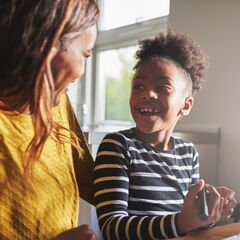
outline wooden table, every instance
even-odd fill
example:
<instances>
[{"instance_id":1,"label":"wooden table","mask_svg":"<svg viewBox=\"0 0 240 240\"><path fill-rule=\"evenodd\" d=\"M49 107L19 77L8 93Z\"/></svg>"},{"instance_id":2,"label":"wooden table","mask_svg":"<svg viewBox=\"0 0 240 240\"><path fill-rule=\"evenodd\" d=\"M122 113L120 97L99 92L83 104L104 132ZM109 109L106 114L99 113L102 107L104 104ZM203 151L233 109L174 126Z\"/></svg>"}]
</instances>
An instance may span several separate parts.
<instances>
[{"instance_id":1,"label":"wooden table","mask_svg":"<svg viewBox=\"0 0 240 240\"><path fill-rule=\"evenodd\" d=\"M215 227L213 228L197 232L193 232L183 237L177 238L172 238L172 240L221 240L225 238L230 237L234 235L240 234L240 222L237 223L229 224Z\"/></svg>"}]
</instances>

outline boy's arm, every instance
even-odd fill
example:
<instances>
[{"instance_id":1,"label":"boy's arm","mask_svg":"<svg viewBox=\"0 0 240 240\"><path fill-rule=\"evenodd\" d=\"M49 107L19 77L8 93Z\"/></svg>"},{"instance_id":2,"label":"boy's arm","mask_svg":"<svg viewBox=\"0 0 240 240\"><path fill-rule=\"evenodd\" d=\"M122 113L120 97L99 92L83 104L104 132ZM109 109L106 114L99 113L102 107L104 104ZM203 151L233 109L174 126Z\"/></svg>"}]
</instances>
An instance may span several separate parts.
<instances>
[{"instance_id":1,"label":"boy's arm","mask_svg":"<svg viewBox=\"0 0 240 240\"><path fill-rule=\"evenodd\" d=\"M160 239L180 236L176 226L176 216L179 213L163 216L129 216L128 209L129 174L128 169L130 161L126 148L124 145L124 138L117 134L111 134L104 138L104 139L100 145L95 163L94 177L95 179L94 183L95 193L94 200L96 207L100 228L104 239Z\"/></svg>"}]
</instances>

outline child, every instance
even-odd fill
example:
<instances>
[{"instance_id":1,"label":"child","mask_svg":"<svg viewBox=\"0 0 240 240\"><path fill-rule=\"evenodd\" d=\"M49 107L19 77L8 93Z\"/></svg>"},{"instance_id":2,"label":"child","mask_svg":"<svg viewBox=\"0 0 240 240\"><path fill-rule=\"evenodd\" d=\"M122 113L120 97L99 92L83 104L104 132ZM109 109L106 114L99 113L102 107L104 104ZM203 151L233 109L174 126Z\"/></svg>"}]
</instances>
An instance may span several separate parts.
<instances>
[{"instance_id":1,"label":"child","mask_svg":"<svg viewBox=\"0 0 240 240\"><path fill-rule=\"evenodd\" d=\"M93 161L82 133L72 110L66 91L69 84L83 75L86 60L90 55L96 39L96 23L98 16L98 8L94 0L39 0L35 1L21 0L9 0L0 2L0 145L0 239L9 240L35 240L52 239L57 240L78 239L91 240L96 239L95 235L89 226L85 225L77 227L78 221L79 196L92 203ZM75 154L77 150L80 154Z\"/></svg>"},{"instance_id":2,"label":"child","mask_svg":"<svg viewBox=\"0 0 240 240\"><path fill-rule=\"evenodd\" d=\"M193 143L173 136L174 127L179 119L189 114L193 104L193 97L200 88L205 77L208 64L206 55L200 47L187 34L168 31L168 34L161 34L153 39L148 39L141 42L140 47L136 54L137 61L131 87L130 105L131 113L137 127L106 135L99 147L95 164L95 202L99 223L104 239L160 239L181 236L187 232L230 216L236 203L232 191L223 187L218 190L212 186L206 185L209 195L208 203L209 211L209 218L204 221L199 220L197 207L195 202L197 194L204 186L204 181L199 179L199 170L198 153Z\"/></svg>"}]
</instances>

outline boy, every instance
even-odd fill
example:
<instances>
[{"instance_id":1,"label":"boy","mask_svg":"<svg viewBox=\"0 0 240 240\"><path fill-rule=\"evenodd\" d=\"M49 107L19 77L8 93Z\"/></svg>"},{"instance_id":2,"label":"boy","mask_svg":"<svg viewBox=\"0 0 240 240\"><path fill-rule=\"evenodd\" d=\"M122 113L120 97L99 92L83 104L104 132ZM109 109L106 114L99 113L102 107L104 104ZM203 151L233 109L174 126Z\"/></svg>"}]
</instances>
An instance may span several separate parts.
<instances>
[{"instance_id":1,"label":"boy","mask_svg":"<svg viewBox=\"0 0 240 240\"><path fill-rule=\"evenodd\" d=\"M180 236L187 232L230 216L236 200L232 198L233 192L227 189L218 191L212 186L206 185L209 197L208 201L209 217L203 221L199 220L197 207L195 202L197 194L204 186L204 181L199 179L199 166L197 150L191 142L172 136L175 125L180 118L189 114L193 104L193 96L200 89L205 77L208 64L207 57L202 49L187 34L168 31L167 35L161 34L153 39L144 40L140 44L140 50L136 52L137 62L132 82L130 101L131 114L137 127L115 133L109 134L105 137L99 147L95 165L95 201L100 228L105 239L160 239Z\"/></svg>"}]
</instances>

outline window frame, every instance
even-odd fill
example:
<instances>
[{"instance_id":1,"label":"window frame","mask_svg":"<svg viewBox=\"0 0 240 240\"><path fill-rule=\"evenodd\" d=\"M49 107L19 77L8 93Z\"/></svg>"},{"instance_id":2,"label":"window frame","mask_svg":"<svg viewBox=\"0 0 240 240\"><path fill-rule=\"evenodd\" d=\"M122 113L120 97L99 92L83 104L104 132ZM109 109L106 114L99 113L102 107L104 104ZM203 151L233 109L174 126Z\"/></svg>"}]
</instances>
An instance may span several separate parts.
<instances>
[{"instance_id":1,"label":"window frame","mask_svg":"<svg viewBox=\"0 0 240 240\"><path fill-rule=\"evenodd\" d=\"M86 125L88 130L103 130L111 128L116 129L126 128L128 126L132 126L132 122L122 121L115 121L105 120L105 90L104 85L98 79L99 67L99 53L102 51L121 48L137 45L140 40L147 38L154 37L155 34L165 31L168 25L168 16L163 16L165 17L161 17L136 23L113 29L102 31L98 31L97 38L93 54L87 63L85 77L81 84L81 96L80 101L81 105L86 104L88 107L88 114L84 120L84 127ZM101 0L98 5L101 7Z\"/></svg>"}]
</instances>

